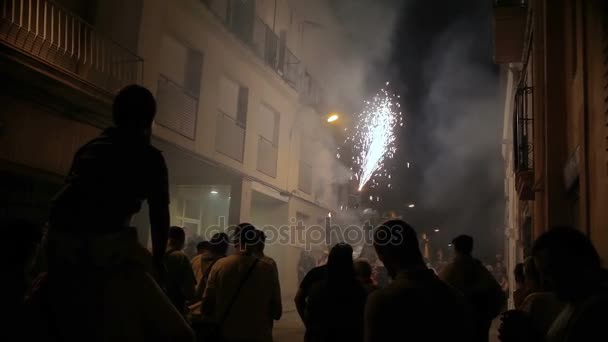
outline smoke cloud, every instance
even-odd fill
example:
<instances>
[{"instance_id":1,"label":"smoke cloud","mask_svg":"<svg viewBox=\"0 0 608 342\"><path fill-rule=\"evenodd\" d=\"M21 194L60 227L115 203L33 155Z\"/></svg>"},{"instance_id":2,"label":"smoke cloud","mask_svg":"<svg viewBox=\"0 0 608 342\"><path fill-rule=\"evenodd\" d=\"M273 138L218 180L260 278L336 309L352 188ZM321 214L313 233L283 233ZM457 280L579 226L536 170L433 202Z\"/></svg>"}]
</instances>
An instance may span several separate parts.
<instances>
[{"instance_id":1,"label":"smoke cloud","mask_svg":"<svg viewBox=\"0 0 608 342\"><path fill-rule=\"evenodd\" d=\"M403 135L402 144L407 145L403 157L412 161L413 169L401 178L401 188L408 199L418 203L419 215L413 215L417 225L428 231L435 227L441 227L441 233L431 236L445 248L452 238L460 234L470 234L476 239L476 252L492 261L497 252L504 221L503 178L503 162L501 158L502 128L502 113L498 71L491 60L491 3L486 1L475 0L463 3L435 1L409 6L403 18L395 54L405 95L409 124ZM437 6L443 8L443 14L433 10Z\"/></svg>"}]
</instances>

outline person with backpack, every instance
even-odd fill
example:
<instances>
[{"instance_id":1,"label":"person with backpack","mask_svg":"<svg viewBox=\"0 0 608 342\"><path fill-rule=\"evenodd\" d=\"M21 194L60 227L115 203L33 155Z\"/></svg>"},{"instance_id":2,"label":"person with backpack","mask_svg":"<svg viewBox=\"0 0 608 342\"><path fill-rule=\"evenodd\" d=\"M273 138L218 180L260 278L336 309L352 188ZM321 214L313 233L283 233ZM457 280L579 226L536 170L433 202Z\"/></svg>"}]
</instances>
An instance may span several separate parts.
<instances>
[{"instance_id":1,"label":"person with backpack","mask_svg":"<svg viewBox=\"0 0 608 342\"><path fill-rule=\"evenodd\" d=\"M253 225L248 223L242 223L237 228L234 235L235 253L226 257L217 260L211 268L202 300L202 307L203 317L206 322L214 322L205 326L208 340L268 342L272 341L272 334L273 320L279 320L282 314L278 274L272 265L266 262L261 262L255 253L260 236Z\"/></svg>"},{"instance_id":2,"label":"person with backpack","mask_svg":"<svg viewBox=\"0 0 608 342\"><path fill-rule=\"evenodd\" d=\"M489 330L493 319L497 317L506 303L506 296L501 287L492 274L481 262L472 256L473 246L474 241L472 237L467 235L461 235L452 240L452 245L454 246L455 256L454 260L441 271L439 276L445 282L449 284L461 292L470 304L473 311L474 319L475 338L474 341L485 342L489 341Z\"/></svg>"}]
</instances>

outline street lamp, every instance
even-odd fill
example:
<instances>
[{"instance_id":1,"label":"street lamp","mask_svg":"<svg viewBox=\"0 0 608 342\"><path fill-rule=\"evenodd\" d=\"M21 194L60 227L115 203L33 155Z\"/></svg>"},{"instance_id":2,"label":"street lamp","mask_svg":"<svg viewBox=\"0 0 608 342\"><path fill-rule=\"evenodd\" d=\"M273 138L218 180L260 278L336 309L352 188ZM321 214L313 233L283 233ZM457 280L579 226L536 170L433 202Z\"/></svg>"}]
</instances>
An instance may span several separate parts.
<instances>
[{"instance_id":1,"label":"street lamp","mask_svg":"<svg viewBox=\"0 0 608 342\"><path fill-rule=\"evenodd\" d=\"M434 233L435 231L437 233L441 231L439 230L441 229L438 228L434 229Z\"/></svg>"},{"instance_id":2,"label":"street lamp","mask_svg":"<svg viewBox=\"0 0 608 342\"><path fill-rule=\"evenodd\" d=\"M327 122L330 123L337 121L340 117L339 113L333 112L329 114L327 118Z\"/></svg>"},{"instance_id":3,"label":"street lamp","mask_svg":"<svg viewBox=\"0 0 608 342\"><path fill-rule=\"evenodd\" d=\"M413 208L416 206L414 205L416 204L412 203L408 205L408 208Z\"/></svg>"}]
</instances>

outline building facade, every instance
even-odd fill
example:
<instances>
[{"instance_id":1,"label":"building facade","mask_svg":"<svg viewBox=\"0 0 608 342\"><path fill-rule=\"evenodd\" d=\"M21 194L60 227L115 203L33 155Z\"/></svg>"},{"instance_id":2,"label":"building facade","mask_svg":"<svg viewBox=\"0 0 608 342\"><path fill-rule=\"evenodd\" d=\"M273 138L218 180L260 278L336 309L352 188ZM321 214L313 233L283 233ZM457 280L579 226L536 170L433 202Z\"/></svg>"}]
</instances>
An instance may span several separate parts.
<instances>
[{"instance_id":1,"label":"building facade","mask_svg":"<svg viewBox=\"0 0 608 342\"><path fill-rule=\"evenodd\" d=\"M558 225L571 225L589 235L605 263L608 259L608 213L604 208L608 194L608 65L608 15L606 2L598 0L568 1L564 0L531 0L527 1L497 1L495 7L495 61L503 66L505 78L505 121L503 153L505 157L505 193L507 200L506 235L511 270L527 253L533 240L549 228Z\"/></svg>"},{"instance_id":2,"label":"building facade","mask_svg":"<svg viewBox=\"0 0 608 342\"><path fill-rule=\"evenodd\" d=\"M323 96L323 75L314 75L314 50L319 48L319 34L310 35L312 22L333 34L332 24L320 14L328 10L322 1L303 12L286 0L173 0L95 1L1 0L0 5L0 64L2 80L0 123L0 156L2 216L25 216L43 221L50 200L61 184L75 150L110 123L110 109L113 93L125 84L138 83L150 89L157 97L158 109L153 135L153 144L162 150L169 168L171 192L171 224L185 227L188 236L194 241L237 222L251 222L268 232L267 254L278 261L285 303L289 306L297 289L297 265L304 244L294 223L323 227L329 213L338 211L345 198L338 190L343 179L336 174L343 168L335 156L333 137L324 117L328 105ZM144 244L149 240L146 208L134 220Z\"/></svg>"}]
</instances>

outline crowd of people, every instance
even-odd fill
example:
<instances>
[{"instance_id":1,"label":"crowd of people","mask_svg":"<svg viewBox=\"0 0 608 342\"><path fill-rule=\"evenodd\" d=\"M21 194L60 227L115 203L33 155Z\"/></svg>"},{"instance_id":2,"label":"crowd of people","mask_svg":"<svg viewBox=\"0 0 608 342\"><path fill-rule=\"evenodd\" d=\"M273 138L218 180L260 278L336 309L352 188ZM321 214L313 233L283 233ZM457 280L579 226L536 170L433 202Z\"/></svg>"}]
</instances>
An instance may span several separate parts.
<instances>
[{"instance_id":1,"label":"crowd of people","mask_svg":"<svg viewBox=\"0 0 608 342\"><path fill-rule=\"evenodd\" d=\"M169 200L167 168L161 153L150 145L150 131L156 108L152 94L141 86L128 86L116 96L113 107L114 126L81 148L76 154L64 187L53 201L48 224L45 228L23 221L5 223L4 231L10 235L3 260L15 260L8 268L8 296L9 329L2 332L8 336L18 335L20 340L57 341L272 341L273 323L281 318L283 310L277 262L264 254L266 235L249 223L240 223L231 236L218 232L208 241L198 242L193 258L185 254L186 235L182 227L169 227ZM306 329L305 341L390 341L398 339L416 341L488 341L490 324L501 314L500 338L503 342L604 341L608 336L601 322L608 322L608 278L595 249L587 237L571 227L554 227L538 238L529 258L515 269L517 284L513 299L515 310L506 311L505 291L488 268L473 256L474 239L464 234L453 239L455 258L435 272L422 255L415 229L402 220L390 220L374 228L373 247L385 273L374 271L375 267L366 260L353 258L353 247L339 242L327 253L327 260L315 266L313 259L301 260L299 270L301 281L294 302ZM151 252L139 245L136 229L129 226L131 216L139 211L144 200L149 203L152 243Z\"/></svg>"}]
</instances>

